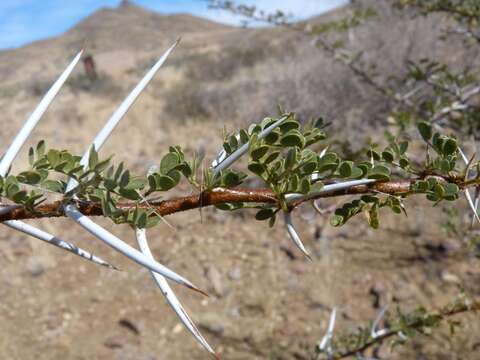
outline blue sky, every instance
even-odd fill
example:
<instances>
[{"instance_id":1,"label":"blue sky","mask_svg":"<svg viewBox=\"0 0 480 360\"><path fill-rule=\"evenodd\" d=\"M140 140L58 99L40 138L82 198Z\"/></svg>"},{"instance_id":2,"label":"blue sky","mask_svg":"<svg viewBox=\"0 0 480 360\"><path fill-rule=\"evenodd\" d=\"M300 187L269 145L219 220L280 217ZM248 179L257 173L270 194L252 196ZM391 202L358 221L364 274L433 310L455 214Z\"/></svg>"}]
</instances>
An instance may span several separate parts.
<instances>
[{"instance_id":1,"label":"blue sky","mask_svg":"<svg viewBox=\"0 0 480 360\"><path fill-rule=\"evenodd\" d=\"M121 0L0 0L0 49L17 47L33 41L61 34L73 26L79 21L101 7L107 6L112 7L118 6ZM185 12L223 22L231 24L239 24L242 19L226 12L208 9L208 2L204 0L180 0L176 1L156 0L132 0L137 4L164 13L169 13ZM312 16L341 5L347 2L347 0L246 0L237 2L256 6L261 10L272 11L279 9L294 14L296 18L301 19Z\"/></svg>"}]
</instances>

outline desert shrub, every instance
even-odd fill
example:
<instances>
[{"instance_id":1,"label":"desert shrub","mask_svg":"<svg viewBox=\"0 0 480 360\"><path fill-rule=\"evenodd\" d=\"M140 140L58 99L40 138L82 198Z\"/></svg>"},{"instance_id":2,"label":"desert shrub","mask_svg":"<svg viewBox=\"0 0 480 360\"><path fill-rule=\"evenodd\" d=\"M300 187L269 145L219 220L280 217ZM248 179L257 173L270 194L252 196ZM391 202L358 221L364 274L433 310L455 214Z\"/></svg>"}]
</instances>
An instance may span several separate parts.
<instances>
[{"instance_id":1,"label":"desert shrub","mask_svg":"<svg viewBox=\"0 0 480 360\"><path fill-rule=\"evenodd\" d=\"M166 110L169 115L181 120L192 118L205 118L214 116L227 117L237 116L235 102L246 93L251 93L250 91L244 92L246 88L254 90L256 84L254 68L264 63L266 59L276 54L281 54L285 60L294 56L295 52L293 47L285 51L281 50L276 46L264 41L256 41L253 47L245 46L228 46L219 52L190 55L186 61L181 61L184 69L184 78L173 86L164 94L166 101ZM266 108L261 110L266 116ZM247 72L248 75L242 75L241 72ZM250 108L256 108L251 104Z\"/></svg>"}]
</instances>

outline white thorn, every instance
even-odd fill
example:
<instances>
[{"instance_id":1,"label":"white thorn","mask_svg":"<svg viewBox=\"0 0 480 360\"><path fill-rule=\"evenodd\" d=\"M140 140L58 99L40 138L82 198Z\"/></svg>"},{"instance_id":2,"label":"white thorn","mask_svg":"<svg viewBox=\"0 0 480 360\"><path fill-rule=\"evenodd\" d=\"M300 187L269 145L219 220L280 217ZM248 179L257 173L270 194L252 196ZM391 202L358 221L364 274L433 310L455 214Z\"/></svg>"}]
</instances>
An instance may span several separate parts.
<instances>
[{"instance_id":1,"label":"white thorn","mask_svg":"<svg viewBox=\"0 0 480 360\"><path fill-rule=\"evenodd\" d=\"M29 116L24 124L0 161L0 176L5 176L10 166L27 139L66 81L81 57L83 50L81 50L74 58L63 72L54 83L44 96L33 112ZM32 226L20 221L8 221L3 223L12 228L25 233L76 254L82 257L104 266L115 268L115 267L85 251L59 239L54 236ZM8 211L16 206L12 205L13 206L2 209L2 212Z\"/></svg>"},{"instance_id":2,"label":"white thorn","mask_svg":"<svg viewBox=\"0 0 480 360\"><path fill-rule=\"evenodd\" d=\"M17 204L13 205L8 205L1 208L0 209L0 215L3 215L9 213L14 210L23 207L20 205Z\"/></svg>"},{"instance_id":3,"label":"white thorn","mask_svg":"<svg viewBox=\"0 0 480 360\"><path fill-rule=\"evenodd\" d=\"M319 157L320 159L324 157L327 152L329 148L329 146L328 146L324 149L323 149L319 155Z\"/></svg>"},{"instance_id":4,"label":"white thorn","mask_svg":"<svg viewBox=\"0 0 480 360\"><path fill-rule=\"evenodd\" d=\"M212 161L211 166L211 168L213 168L217 167L220 163L224 161L227 156L226 150L222 148L222 150L217 154L216 158ZM240 135L236 133L235 138L238 140L236 141L240 141Z\"/></svg>"},{"instance_id":5,"label":"white thorn","mask_svg":"<svg viewBox=\"0 0 480 360\"><path fill-rule=\"evenodd\" d=\"M288 234L294 243L306 257L310 260L313 260L304 246L293 224L292 218L290 212L284 212L284 219Z\"/></svg>"},{"instance_id":6,"label":"white thorn","mask_svg":"<svg viewBox=\"0 0 480 360\"><path fill-rule=\"evenodd\" d=\"M88 166L88 159L90 152L90 148L93 146L98 152L104 143L127 112L141 93L146 87L174 49L180 41L178 39L160 58L146 74L115 111L105 125L96 136L91 144L81 159L81 165ZM77 184L75 180L71 178L67 185L66 192L70 192Z\"/></svg>"},{"instance_id":7,"label":"white thorn","mask_svg":"<svg viewBox=\"0 0 480 360\"><path fill-rule=\"evenodd\" d=\"M472 216L472 220L471 225L473 226L475 219L475 214L479 215L478 214L478 211L477 213L480 198L479 197L479 193L477 188L475 196L474 207L473 212L474 210L474 215Z\"/></svg>"},{"instance_id":8,"label":"white thorn","mask_svg":"<svg viewBox=\"0 0 480 360\"><path fill-rule=\"evenodd\" d=\"M316 172L311 175L311 179L312 181L316 181L320 179L321 177L320 173ZM319 159L323 158L327 152L329 148L329 146L327 146L327 147L323 149L319 155Z\"/></svg>"},{"instance_id":9,"label":"white thorn","mask_svg":"<svg viewBox=\"0 0 480 360\"><path fill-rule=\"evenodd\" d=\"M377 181L376 179L361 179L359 180L354 180L342 182L326 185L319 191L307 194L293 193L285 195L285 200L289 203L296 201L301 201L311 199L316 197L322 194L327 192L332 191L347 189L354 186L363 185L373 183Z\"/></svg>"},{"instance_id":10,"label":"white thorn","mask_svg":"<svg viewBox=\"0 0 480 360\"><path fill-rule=\"evenodd\" d=\"M312 203L312 205L315 210L318 214L323 215L325 214L325 211L322 209L321 209L316 200L313 200Z\"/></svg>"},{"instance_id":11,"label":"white thorn","mask_svg":"<svg viewBox=\"0 0 480 360\"><path fill-rule=\"evenodd\" d=\"M336 308L334 307L331 313L330 317L327 331L325 335L322 339L318 347L322 352L326 352L330 355L332 351L331 342L333 338L333 332L335 324L336 318Z\"/></svg>"},{"instance_id":12,"label":"white thorn","mask_svg":"<svg viewBox=\"0 0 480 360\"><path fill-rule=\"evenodd\" d=\"M79 212L74 205L69 204L64 207L66 215L93 235L102 241L106 244L139 264L180 284L204 294L204 292L200 290L187 280L171 270L157 262L150 259L143 254L103 228Z\"/></svg>"},{"instance_id":13,"label":"white thorn","mask_svg":"<svg viewBox=\"0 0 480 360\"><path fill-rule=\"evenodd\" d=\"M477 221L480 223L480 218L478 214L477 213L475 204L474 204L470 193L468 189L465 189L465 195L467 199L469 205ZM478 201L477 204L478 206Z\"/></svg>"},{"instance_id":14,"label":"white thorn","mask_svg":"<svg viewBox=\"0 0 480 360\"><path fill-rule=\"evenodd\" d=\"M143 266L185 286L203 293L190 282L164 266L148 258L140 252L118 238L79 212L75 205L69 204L64 207L65 214L92 234L111 247ZM87 166L89 158L90 150L92 146L98 151L103 145L118 124L141 93L146 87L174 49L180 40L177 40L160 58L146 74L115 111L104 126L95 137L92 143L87 150L81 160L82 165ZM75 180L70 178L67 187L66 192L70 192L77 184Z\"/></svg>"},{"instance_id":15,"label":"white thorn","mask_svg":"<svg viewBox=\"0 0 480 360\"><path fill-rule=\"evenodd\" d=\"M14 220L2 222L7 226L11 228L19 231L55 246L79 256L94 263L107 267L118 270L115 266L112 265L100 258L72 244L62 240L48 233L23 222Z\"/></svg>"},{"instance_id":16,"label":"white thorn","mask_svg":"<svg viewBox=\"0 0 480 360\"><path fill-rule=\"evenodd\" d=\"M248 152L249 146L249 141L240 147L229 156L227 157L213 168L213 175L216 176L220 172L230 166L242 156ZM285 115L281 117L281 118L258 134L258 138L261 139L265 137L269 134L276 128L281 125L281 123L287 119L290 115Z\"/></svg>"},{"instance_id":17,"label":"white thorn","mask_svg":"<svg viewBox=\"0 0 480 360\"><path fill-rule=\"evenodd\" d=\"M151 275L170 306L175 312L182 323L200 344L209 352L215 356L215 352L202 335L187 313L164 277L154 272L150 271ZM154 261L154 258L149 247L146 235L146 229L135 229L137 242L143 254Z\"/></svg>"},{"instance_id":18,"label":"white thorn","mask_svg":"<svg viewBox=\"0 0 480 360\"><path fill-rule=\"evenodd\" d=\"M465 154L459 146L458 149L458 150L466 166L467 164L468 166L469 161Z\"/></svg>"},{"instance_id":19,"label":"white thorn","mask_svg":"<svg viewBox=\"0 0 480 360\"><path fill-rule=\"evenodd\" d=\"M19 151L51 103L52 102L78 62L84 50L81 50L75 57L68 66L51 87L31 114L7 150L0 163L0 176L4 177Z\"/></svg>"},{"instance_id":20,"label":"white thorn","mask_svg":"<svg viewBox=\"0 0 480 360\"><path fill-rule=\"evenodd\" d=\"M321 179L321 177L320 173L316 172L315 172L311 174L311 181L316 181Z\"/></svg>"},{"instance_id":21,"label":"white thorn","mask_svg":"<svg viewBox=\"0 0 480 360\"><path fill-rule=\"evenodd\" d=\"M227 155L226 151L223 148L218 154L216 158L212 161L211 166L213 168L217 167L220 163L224 161Z\"/></svg>"},{"instance_id":22,"label":"white thorn","mask_svg":"<svg viewBox=\"0 0 480 360\"><path fill-rule=\"evenodd\" d=\"M374 339L385 334L389 330L385 328L383 329L377 330L377 328L380 322L384 316L387 309L388 309L388 305L386 305L382 307L382 308L379 312L372 325L371 332L371 337Z\"/></svg>"},{"instance_id":23,"label":"white thorn","mask_svg":"<svg viewBox=\"0 0 480 360\"><path fill-rule=\"evenodd\" d=\"M475 219L480 223L480 218L477 212L477 211L479 200L478 196L476 196L475 201L476 202L473 202L469 189L465 189L465 195L467 199L469 205L472 211L473 211L472 223L472 227ZM458 150L466 166L467 165L469 164L469 161L465 154L459 146Z\"/></svg>"}]
</instances>

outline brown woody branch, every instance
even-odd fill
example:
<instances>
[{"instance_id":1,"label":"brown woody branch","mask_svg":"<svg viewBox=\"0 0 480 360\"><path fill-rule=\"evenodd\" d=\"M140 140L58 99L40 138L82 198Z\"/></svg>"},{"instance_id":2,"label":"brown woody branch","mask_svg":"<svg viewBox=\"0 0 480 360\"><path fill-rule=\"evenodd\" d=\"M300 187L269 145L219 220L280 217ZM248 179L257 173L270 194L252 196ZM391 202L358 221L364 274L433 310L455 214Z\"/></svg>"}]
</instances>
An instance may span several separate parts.
<instances>
[{"instance_id":1,"label":"brown woody branch","mask_svg":"<svg viewBox=\"0 0 480 360\"><path fill-rule=\"evenodd\" d=\"M161 201L157 200L138 204L131 202L125 202L117 204L118 208L125 210L133 209L136 205L140 208L149 209L154 208L159 215L164 216L184 211L214 205L229 203L277 203L280 201L272 190L265 188L250 189L240 188L216 188L199 194L193 195ZM353 186L347 189L330 191L319 194L316 198L323 198L379 192L392 195L401 195L410 192L410 185L418 179L406 180L373 183L375 184ZM0 204L0 221L30 219L50 217L58 217L65 216L63 209L64 201L55 201L38 205L33 212L23 207L13 207L8 211L1 211L11 204ZM77 200L73 200L82 214L89 216L104 216L100 203ZM303 201L292 204L292 208L300 205Z\"/></svg>"}]
</instances>

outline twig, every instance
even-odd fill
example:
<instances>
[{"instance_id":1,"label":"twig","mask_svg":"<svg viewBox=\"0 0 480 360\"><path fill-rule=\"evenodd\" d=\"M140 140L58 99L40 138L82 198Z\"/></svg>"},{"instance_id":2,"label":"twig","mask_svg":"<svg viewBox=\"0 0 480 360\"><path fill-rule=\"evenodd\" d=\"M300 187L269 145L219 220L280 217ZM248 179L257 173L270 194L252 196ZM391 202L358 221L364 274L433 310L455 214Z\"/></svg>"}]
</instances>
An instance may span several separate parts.
<instances>
[{"instance_id":1,"label":"twig","mask_svg":"<svg viewBox=\"0 0 480 360\"><path fill-rule=\"evenodd\" d=\"M332 358L336 360L355 356L362 353L366 350L375 345L380 344L386 340L398 334L401 329L390 329L381 335L371 339L359 347L335 354ZM480 302L476 301L471 304L461 304L452 308L448 309L443 309L434 314L440 320L459 314L471 311L480 311ZM412 323L408 324L408 327L412 329L417 329L423 326L423 322L421 320L417 320Z\"/></svg>"},{"instance_id":2,"label":"twig","mask_svg":"<svg viewBox=\"0 0 480 360\"><path fill-rule=\"evenodd\" d=\"M136 207L148 210L152 206L162 216L170 215L179 212L203 207L228 203L265 203L278 204L279 200L271 189L265 188L254 189L234 188L215 188L202 193L202 203L199 194L165 200L150 201L148 205L131 202L118 203L117 207L125 211L132 210ZM328 198L349 195L358 195L374 193L376 191L391 195L409 194L411 185L420 180L430 177L425 176L415 179L383 182L361 185L356 185L346 188L336 188L316 194L313 198ZM0 215L0 221L65 216L62 201L56 201L48 203L44 203L35 208L35 213L22 206ZM75 203L80 213L89 216L104 216L102 208L100 203L76 200ZM461 189L470 186L477 186L479 180L462 181L457 179L447 179L457 184ZM295 207L310 200L310 198L293 201L290 206ZM0 204L0 208L10 205ZM439 176L435 178L442 180Z\"/></svg>"}]
</instances>

